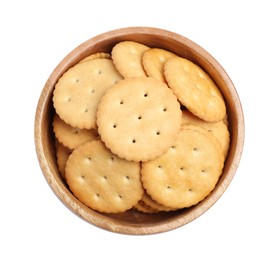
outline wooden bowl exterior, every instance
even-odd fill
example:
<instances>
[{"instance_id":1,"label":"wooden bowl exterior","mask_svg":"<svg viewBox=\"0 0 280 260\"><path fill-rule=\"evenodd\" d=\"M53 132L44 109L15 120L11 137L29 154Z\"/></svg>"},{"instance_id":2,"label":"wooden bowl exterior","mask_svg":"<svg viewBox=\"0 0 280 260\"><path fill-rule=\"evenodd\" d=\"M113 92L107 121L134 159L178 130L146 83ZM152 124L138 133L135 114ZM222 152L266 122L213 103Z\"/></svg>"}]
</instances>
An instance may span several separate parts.
<instances>
[{"instance_id":1,"label":"wooden bowl exterior","mask_svg":"<svg viewBox=\"0 0 280 260\"><path fill-rule=\"evenodd\" d=\"M101 228L118 233L129 234L151 234L158 233L174 229L186 224L200 216L216 202L226 189L230 183L237 169L242 153L244 138L244 122L242 109L238 95L228 75L215 59L207 52L195 43L184 37L174 33L161 29L145 27L130 27L115 30L93 37L76 48L64 58L54 70L47 81L42 91L37 107L35 119L35 141L37 156L43 173L49 185L60 200L73 212L83 219ZM54 136L52 130L52 117L54 113L52 101L52 97L55 84L62 74L79 61L89 55L96 52L110 52L113 46L117 43L126 40L131 40L145 44L151 47L156 47L165 49L173 52L192 61L202 67L212 78L220 89L226 102L231 140L231 144L228 156L226 160L222 176L211 194L201 202L193 207L173 212L163 212L156 214L146 214L133 210L124 213L116 214L103 214L95 211L82 204L69 190L66 184L61 178L57 167L55 153Z\"/></svg>"}]
</instances>

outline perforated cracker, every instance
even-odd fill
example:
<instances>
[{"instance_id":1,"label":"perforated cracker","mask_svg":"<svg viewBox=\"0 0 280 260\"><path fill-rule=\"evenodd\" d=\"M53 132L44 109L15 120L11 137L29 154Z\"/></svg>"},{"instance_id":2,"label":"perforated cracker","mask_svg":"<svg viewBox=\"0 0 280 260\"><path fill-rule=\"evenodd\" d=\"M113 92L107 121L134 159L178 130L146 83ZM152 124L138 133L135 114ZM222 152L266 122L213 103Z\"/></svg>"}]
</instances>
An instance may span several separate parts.
<instances>
[{"instance_id":1,"label":"perforated cracker","mask_svg":"<svg viewBox=\"0 0 280 260\"><path fill-rule=\"evenodd\" d=\"M189 207L198 203L204 199L214 188L222 172L223 164L223 160L216 146L208 136L198 131L191 129L182 129L174 145L165 153L153 160L143 163L141 172L143 185L149 195L159 203L167 207L178 208Z\"/></svg>"},{"instance_id":2,"label":"perforated cracker","mask_svg":"<svg viewBox=\"0 0 280 260\"><path fill-rule=\"evenodd\" d=\"M111 153L100 140L90 142L78 147L70 156L67 162L65 172L66 179L69 186L74 195L82 202L91 208L100 212L113 213L123 212L131 208L138 203L142 196L143 192L142 184L140 178L140 164L135 162L131 162L121 159L117 156Z\"/></svg>"},{"instance_id":3,"label":"perforated cracker","mask_svg":"<svg viewBox=\"0 0 280 260\"><path fill-rule=\"evenodd\" d=\"M195 64L188 60L180 57L170 58L165 64L164 69L164 74L167 82L183 105L189 109L194 115L206 121L213 122L219 121L224 119L226 115L226 106L222 95L218 88L208 74Z\"/></svg>"},{"instance_id":4,"label":"perforated cracker","mask_svg":"<svg viewBox=\"0 0 280 260\"><path fill-rule=\"evenodd\" d=\"M102 98L98 108L97 117L98 130L102 140L105 142L106 146L119 156L128 160L139 161L146 161L154 158L158 156L168 149L174 142L178 135L181 125L181 114L180 105L172 91L161 81L148 77L136 77L134 78L127 78L117 83L114 87L110 88Z\"/></svg>"},{"instance_id":5,"label":"perforated cracker","mask_svg":"<svg viewBox=\"0 0 280 260\"><path fill-rule=\"evenodd\" d=\"M117 69L123 77L131 77L146 76L146 73L143 67L142 62L142 57L144 52L149 49L149 47L140 43L132 41L122 41L114 46L111 53L112 57L112 59Z\"/></svg>"},{"instance_id":6,"label":"perforated cracker","mask_svg":"<svg viewBox=\"0 0 280 260\"><path fill-rule=\"evenodd\" d=\"M95 59L83 62L77 64L64 73L57 83L53 95L53 101L55 109L60 118L68 124L81 129L87 129L96 128L96 112L100 99L108 88L112 86L117 82L122 79L122 76L118 73L111 59Z\"/></svg>"}]
</instances>

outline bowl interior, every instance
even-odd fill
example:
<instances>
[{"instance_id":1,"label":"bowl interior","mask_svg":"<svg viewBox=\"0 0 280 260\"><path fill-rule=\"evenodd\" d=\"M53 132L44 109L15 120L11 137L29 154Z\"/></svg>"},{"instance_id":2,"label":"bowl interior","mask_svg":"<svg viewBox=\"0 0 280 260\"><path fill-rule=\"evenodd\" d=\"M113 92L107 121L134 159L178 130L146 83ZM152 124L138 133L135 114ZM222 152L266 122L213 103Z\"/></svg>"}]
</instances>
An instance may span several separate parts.
<instances>
[{"instance_id":1,"label":"bowl interior","mask_svg":"<svg viewBox=\"0 0 280 260\"><path fill-rule=\"evenodd\" d=\"M116 30L99 35L90 39L79 46L66 56L55 69L47 81L40 97L37 108L35 122L35 141L37 154L42 171L49 185L60 200L73 212L85 220L95 225L110 231L128 234L146 234L157 233L170 230L183 225L193 220L199 216L215 203L225 190L233 177L240 159L243 145L244 133L244 129L242 109L235 89L227 74L214 58L198 45L186 38L171 32L155 28L137 27L130 27ZM223 173L218 182L215 188L209 196L201 202L193 207L172 212L162 212L155 214L146 214L133 210L118 214L103 214L90 209L75 198L68 188L66 183L61 179L56 162L54 135L52 129L52 118L54 114L54 110L52 102L52 96L55 84L62 74L72 66L82 59L91 54L97 52L111 52L113 46L117 43L125 40L131 40L139 42L152 47L162 48L173 52L182 57L189 59L203 68L212 78L220 89L226 102L230 134L231 136L231 144L228 156L225 162Z\"/></svg>"}]
</instances>

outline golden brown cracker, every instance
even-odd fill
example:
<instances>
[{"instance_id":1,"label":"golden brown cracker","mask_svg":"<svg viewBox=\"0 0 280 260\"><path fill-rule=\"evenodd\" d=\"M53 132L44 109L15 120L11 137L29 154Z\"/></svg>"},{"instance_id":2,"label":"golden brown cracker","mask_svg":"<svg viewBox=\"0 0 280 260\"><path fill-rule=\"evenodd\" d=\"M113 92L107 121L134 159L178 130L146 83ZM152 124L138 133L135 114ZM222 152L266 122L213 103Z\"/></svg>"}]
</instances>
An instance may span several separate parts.
<instances>
[{"instance_id":1,"label":"golden brown cracker","mask_svg":"<svg viewBox=\"0 0 280 260\"><path fill-rule=\"evenodd\" d=\"M143 203L149 207L157 211L174 211L178 209L176 208L167 207L159 203L152 199L150 195L147 194L147 192L144 192L142 199Z\"/></svg>"},{"instance_id":2,"label":"golden brown cracker","mask_svg":"<svg viewBox=\"0 0 280 260\"><path fill-rule=\"evenodd\" d=\"M79 63L72 67L64 73L57 83L54 90L53 99L55 110L62 120L73 127L76 127L82 129L87 129L96 128L96 112L100 99L108 88L112 86L117 82L122 79L122 76L118 73L111 59L94 59L86 62Z\"/></svg>"},{"instance_id":3,"label":"golden brown cracker","mask_svg":"<svg viewBox=\"0 0 280 260\"><path fill-rule=\"evenodd\" d=\"M206 130L214 135L221 146L221 148L224 158L226 158L230 144L230 134L228 128L226 124L223 120L216 122L207 122L195 116L190 112L187 110L183 110L182 113L182 125L189 124L196 125L205 128Z\"/></svg>"},{"instance_id":4,"label":"golden brown cracker","mask_svg":"<svg viewBox=\"0 0 280 260\"><path fill-rule=\"evenodd\" d=\"M143 185L149 195L159 203L172 208L178 208L189 207L196 204L204 199L214 188L221 174L223 166L222 158L216 146L207 135L192 129L182 129L174 145L165 153L153 160L143 163L141 171Z\"/></svg>"},{"instance_id":5,"label":"golden brown cracker","mask_svg":"<svg viewBox=\"0 0 280 260\"><path fill-rule=\"evenodd\" d=\"M66 163L69 157L72 152L72 150L64 146L64 145L57 141L56 144L56 153L57 163L58 169L60 173L62 178L65 180L66 180L65 175L65 169Z\"/></svg>"},{"instance_id":6,"label":"golden brown cracker","mask_svg":"<svg viewBox=\"0 0 280 260\"><path fill-rule=\"evenodd\" d=\"M159 211L147 205L141 200L133 207L137 210L141 212L151 214L156 213L160 212Z\"/></svg>"},{"instance_id":7,"label":"golden brown cracker","mask_svg":"<svg viewBox=\"0 0 280 260\"><path fill-rule=\"evenodd\" d=\"M57 139L61 143L65 146L72 150L81 145L92 140L96 140L99 139L99 135L97 130L95 129L83 129L75 128L67 124L56 114L54 115L53 124L53 130Z\"/></svg>"},{"instance_id":8,"label":"golden brown cracker","mask_svg":"<svg viewBox=\"0 0 280 260\"><path fill-rule=\"evenodd\" d=\"M142 59L142 62L147 75L155 78L164 82L166 82L164 75L164 70L163 70L165 62L170 58L175 57L177 56L173 53L163 49L157 48L152 48L144 52Z\"/></svg>"},{"instance_id":9,"label":"golden brown cracker","mask_svg":"<svg viewBox=\"0 0 280 260\"><path fill-rule=\"evenodd\" d=\"M196 116L206 121L213 122L223 120L226 114L226 106L222 95L220 91L208 74L195 64L188 60L180 57L170 58L165 64L164 69L164 74L169 86L178 98L182 105L186 107Z\"/></svg>"},{"instance_id":10,"label":"golden brown cracker","mask_svg":"<svg viewBox=\"0 0 280 260\"><path fill-rule=\"evenodd\" d=\"M112 55L112 59L117 69L122 76L126 78L127 77L131 77L146 76L146 73L143 67L142 62L142 57L144 52L149 49L149 47L140 43L132 41L122 41L115 45L112 50L111 55Z\"/></svg>"},{"instance_id":11,"label":"golden brown cracker","mask_svg":"<svg viewBox=\"0 0 280 260\"><path fill-rule=\"evenodd\" d=\"M172 91L168 88L166 84L150 77L136 77L134 78L127 78L117 83L114 87L110 88L102 98L98 108L97 117L98 130L102 140L105 142L106 146L119 156L128 160L139 161L146 161L158 156L168 149L173 143L177 137L181 126L181 114L180 105Z\"/></svg>"},{"instance_id":12,"label":"golden brown cracker","mask_svg":"<svg viewBox=\"0 0 280 260\"><path fill-rule=\"evenodd\" d=\"M91 208L100 212L113 213L126 211L136 205L143 195L143 190L140 178L140 163L126 161L111 153L105 146L101 140L97 141L94 140L79 147L73 151L68 160L66 165L65 174L68 185L75 196L83 203Z\"/></svg>"},{"instance_id":13,"label":"golden brown cracker","mask_svg":"<svg viewBox=\"0 0 280 260\"><path fill-rule=\"evenodd\" d=\"M97 53L95 53L88 56L81 60L80 62L83 62L88 61L94 59L100 59L98 58L105 59L111 59L111 55L109 53L99 52Z\"/></svg>"}]
</instances>

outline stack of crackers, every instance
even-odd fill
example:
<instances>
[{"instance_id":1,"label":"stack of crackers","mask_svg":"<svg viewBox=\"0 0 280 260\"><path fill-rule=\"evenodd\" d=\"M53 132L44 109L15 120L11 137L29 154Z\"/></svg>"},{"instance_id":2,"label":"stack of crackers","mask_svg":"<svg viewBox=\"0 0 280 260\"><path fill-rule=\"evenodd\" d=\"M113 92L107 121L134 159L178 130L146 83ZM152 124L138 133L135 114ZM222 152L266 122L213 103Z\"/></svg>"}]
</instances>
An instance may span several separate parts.
<instances>
[{"instance_id":1,"label":"stack of crackers","mask_svg":"<svg viewBox=\"0 0 280 260\"><path fill-rule=\"evenodd\" d=\"M208 74L201 68L192 62L164 49L154 48L132 41L123 41L116 44L110 53L95 53L85 58L65 72L57 82L53 95L53 103L55 110L53 121L53 129L56 139L57 165L62 177L74 195L83 203L94 210L107 213L118 213L133 209L147 213L156 213L162 211L173 211L195 205L207 197L214 188L221 175L230 144L225 102L220 91Z\"/></svg>"}]
</instances>

